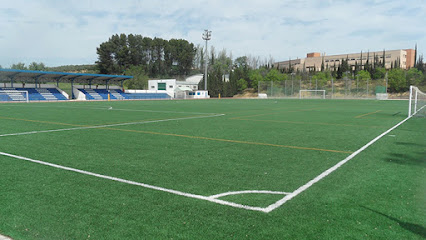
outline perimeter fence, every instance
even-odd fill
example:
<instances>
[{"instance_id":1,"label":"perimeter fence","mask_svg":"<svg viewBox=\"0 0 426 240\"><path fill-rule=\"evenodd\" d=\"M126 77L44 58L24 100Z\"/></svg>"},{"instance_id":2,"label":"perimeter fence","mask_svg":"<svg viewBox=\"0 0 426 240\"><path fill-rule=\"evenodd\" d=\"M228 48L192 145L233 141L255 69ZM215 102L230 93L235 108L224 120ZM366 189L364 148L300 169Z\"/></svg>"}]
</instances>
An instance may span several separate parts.
<instances>
[{"instance_id":1,"label":"perimeter fence","mask_svg":"<svg viewBox=\"0 0 426 240\"><path fill-rule=\"evenodd\" d=\"M332 79L327 81L317 80L296 80L274 81L263 81L258 83L258 90L259 96L266 94L267 98L299 98L299 91L301 90L325 90L325 98L362 98L369 99L376 98L377 94L387 94L387 84L386 79L370 80L346 79L338 80ZM323 94L318 91L318 92L318 98Z\"/></svg>"}]
</instances>

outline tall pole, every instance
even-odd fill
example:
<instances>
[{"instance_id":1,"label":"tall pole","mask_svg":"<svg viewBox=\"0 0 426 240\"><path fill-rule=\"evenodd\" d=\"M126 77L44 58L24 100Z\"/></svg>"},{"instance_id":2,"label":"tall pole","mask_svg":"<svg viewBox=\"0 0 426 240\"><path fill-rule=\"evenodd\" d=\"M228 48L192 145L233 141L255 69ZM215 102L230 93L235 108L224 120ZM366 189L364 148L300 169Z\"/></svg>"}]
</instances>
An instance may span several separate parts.
<instances>
[{"instance_id":1,"label":"tall pole","mask_svg":"<svg viewBox=\"0 0 426 240\"><path fill-rule=\"evenodd\" d=\"M208 61L208 56L207 51L208 53L207 47L207 43L211 38L211 31L205 30L202 36L203 40L207 41L206 42L206 46L205 50L206 54L205 61L205 73L204 75L205 87L204 91L205 89L207 92L207 83Z\"/></svg>"}]
</instances>

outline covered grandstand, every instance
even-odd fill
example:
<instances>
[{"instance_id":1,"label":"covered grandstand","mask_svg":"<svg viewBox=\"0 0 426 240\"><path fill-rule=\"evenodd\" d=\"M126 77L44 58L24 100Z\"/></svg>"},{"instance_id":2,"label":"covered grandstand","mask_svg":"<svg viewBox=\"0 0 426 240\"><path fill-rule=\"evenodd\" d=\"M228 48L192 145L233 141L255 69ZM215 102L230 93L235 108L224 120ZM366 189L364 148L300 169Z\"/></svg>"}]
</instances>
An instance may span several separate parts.
<instances>
[{"instance_id":1,"label":"covered grandstand","mask_svg":"<svg viewBox=\"0 0 426 240\"><path fill-rule=\"evenodd\" d=\"M144 99L170 99L169 95L165 93L128 93L124 91L123 82L133 78L132 76L82 73L53 72L45 71L20 70L11 69L0 69L0 101L44 101L81 100L109 100ZM67 86L65 90L59 88L60 82L63 87L65 82Z\"/></svg>"}]
</instances>

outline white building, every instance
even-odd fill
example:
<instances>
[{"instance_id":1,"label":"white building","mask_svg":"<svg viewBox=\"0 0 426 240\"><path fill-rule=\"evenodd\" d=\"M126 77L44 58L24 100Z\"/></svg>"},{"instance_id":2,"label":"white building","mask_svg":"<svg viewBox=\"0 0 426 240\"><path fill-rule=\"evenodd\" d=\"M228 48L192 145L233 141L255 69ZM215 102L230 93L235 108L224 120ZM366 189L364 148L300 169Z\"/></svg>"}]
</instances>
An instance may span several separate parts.
<instances>
[{"instance_id":1,"label":"white building","mask_svg":"<svg viewBox=\"0 0 426 240\"><path fill-rule=\"evenodd\" d=\"M201 80L197 74L187 81L178 81L175 79L166 79L152 80L148 80L148 87L150 92L167 92L168 95L177 98L185 99L190 98L209 98L207 91L198 91L198 82ZM202 74L201 77L202 80Z\"/></svg>"},{"instance_id":2,"label":"white building","mask_svg":"<svg viewBox=\"0 0 426 240\"><path fill-rule=\"evenodd\" d=\"M295 70L303 71L304 70L308 71L313 70L320 71L322 63L324 63L324 68L332 70L337 67L342 63L342 59L347 59L349 65L353 70L357 64L362 70L363 66L368 60L370 64L375 63L375 56L379 62L385 63L385 69L390 69L393 63L398 62L401 69L408 69L414 66L415 50L413 49L400 49L398 50L388 50L384 51L352 53L343 54L326 56L327 55L316 52L312 53L308 53L306 58L288 60L274 63L274 65L280 69L287 69L291 66Z\"/></svg>"}]
</instances>

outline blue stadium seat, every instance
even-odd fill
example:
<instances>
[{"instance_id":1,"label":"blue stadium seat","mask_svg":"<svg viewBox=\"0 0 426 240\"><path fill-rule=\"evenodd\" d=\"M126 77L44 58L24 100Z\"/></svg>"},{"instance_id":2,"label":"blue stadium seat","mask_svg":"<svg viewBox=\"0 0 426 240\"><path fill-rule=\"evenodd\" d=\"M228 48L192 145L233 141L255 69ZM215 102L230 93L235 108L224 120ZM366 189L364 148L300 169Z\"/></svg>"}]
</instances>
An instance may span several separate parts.
<instances>
[{"instance_id":1,"label":"blue stadium seat","mask_svg":"<svg viewBox=\"0 0 426 240\"><path fill-rule=\"evenodd\" d=\"M120 89L112 89L108 90L104 89L77 89L80 91L86 96L86 100L107 100L108 98L108 94L110 94L110 99L114 100L115 99L170 99L169 95L165 93L126 93L124 92Z\"/></svg>"},{"instance_id":2,"label":"blue stadium seat","mask_svg":"<svg viewBox=\"0 0 426 240\"><path fill-rule=\"evenodd\" d=\"M68 100L64 95L55 88L0 88L0 90L9 90L24 91L28 91L28 97L30 101L51 101ZM14 99L9 98L9 100L4 100L7 101L14 101Z\"/></svg>"}]
</instances>

